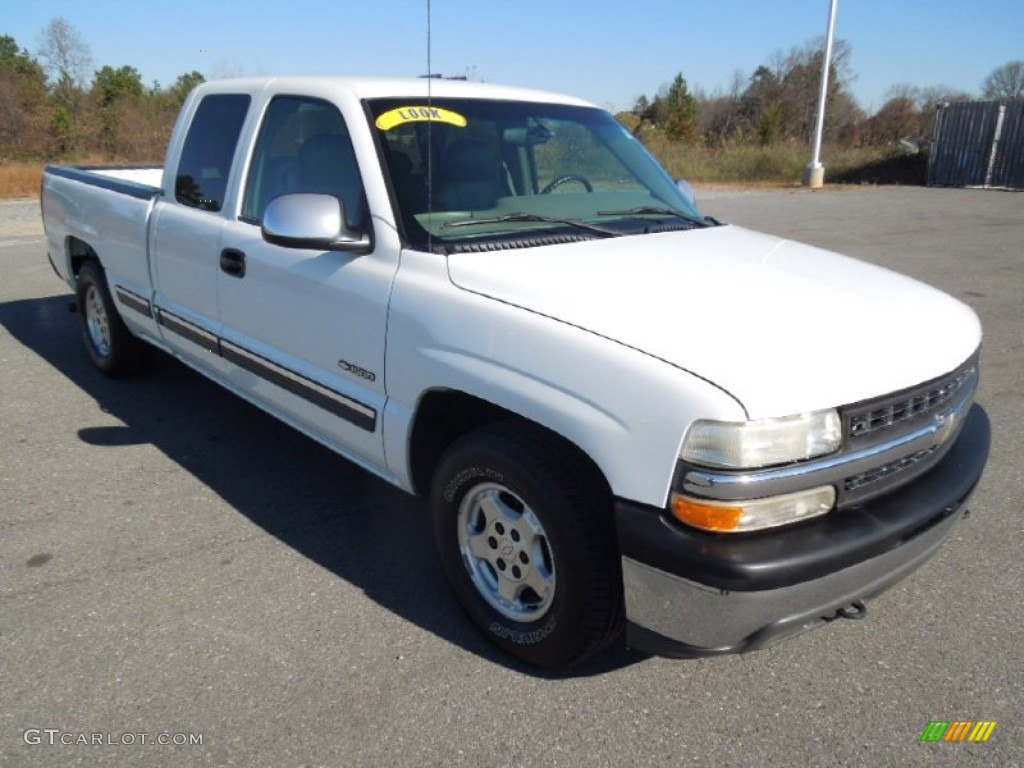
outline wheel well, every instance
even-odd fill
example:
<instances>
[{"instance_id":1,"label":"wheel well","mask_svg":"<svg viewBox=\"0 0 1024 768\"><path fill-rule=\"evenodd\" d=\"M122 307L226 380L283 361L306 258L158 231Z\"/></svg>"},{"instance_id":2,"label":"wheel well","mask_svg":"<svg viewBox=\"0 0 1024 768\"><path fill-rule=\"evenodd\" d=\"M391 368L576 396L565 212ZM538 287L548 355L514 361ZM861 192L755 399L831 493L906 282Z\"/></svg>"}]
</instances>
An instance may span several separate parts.
<instances>
[{"instance_id":1,"label":"wheel well","mask_svg":"<svg viewBox=\"0 0 1024 768\"><path fill-rule=\"evenodd\" d=\"M93 260L99 261L99 257L93 248L87 243L75 237L68 237L66 247L69 256L72 273L77 276L82 266L86 261Z\"/></svg>"},{"instance_id":2,"label":"wheel well","mask_svg":"<svg viewBox=\"0 0 1024 768\"><path fill-rule=\"evenodd\" d=\"M438 390L427 393L420 402L411 435L410 448L410 461L411 477L416 494L425 495L429 493L435 469L447 448L462 436L493 423L515 421L531 425L567 450L577 455L610 494L607 481L600 469L582 449L561 435L516 413L474 396L454 390Z\"/></svg>"}]
</instances>

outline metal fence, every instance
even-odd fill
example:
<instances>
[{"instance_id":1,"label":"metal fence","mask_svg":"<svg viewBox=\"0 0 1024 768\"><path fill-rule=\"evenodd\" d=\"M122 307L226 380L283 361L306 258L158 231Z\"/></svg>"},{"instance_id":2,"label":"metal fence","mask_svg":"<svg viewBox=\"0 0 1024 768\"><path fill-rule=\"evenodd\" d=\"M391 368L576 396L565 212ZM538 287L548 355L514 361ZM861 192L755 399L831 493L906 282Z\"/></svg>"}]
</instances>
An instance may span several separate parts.
<instances>
[{"instance_id":1,"label":"metal fence","mask_svg":"<svg viewBox=\"0 0 1024 768\"><path fill-rule=\"evenodd\" d=\"M994 101L949 103L938 106L929 161L927 182L929 186L973 186L1024 189L1024 100L1015 100L1006 102Z\"/></svg>"}]
</instances>

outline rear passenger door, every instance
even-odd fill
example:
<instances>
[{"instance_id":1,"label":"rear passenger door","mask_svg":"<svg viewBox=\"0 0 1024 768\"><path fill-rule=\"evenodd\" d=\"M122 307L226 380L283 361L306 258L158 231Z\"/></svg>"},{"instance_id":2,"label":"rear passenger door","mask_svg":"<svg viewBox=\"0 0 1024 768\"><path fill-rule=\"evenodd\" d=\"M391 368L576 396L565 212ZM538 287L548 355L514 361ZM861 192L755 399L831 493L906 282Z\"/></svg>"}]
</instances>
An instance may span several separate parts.
<instances>
[{"instance_id":1,"label":"rear passenger door","mask_svg":"<svg viewBox=\"0 0 1024 768\"><path fill-rule=\"evenodd\" d=\"M189 362L206 369L224 368L215 354L220 326L217 290L220 256L218 244L225 221L224 205L239 138L250 104L250 96L242 94L211 94L204 97L195 110L183 145L175 175L174 200L161 200L154 215L151 234L151 265L155 294L153 298L155 316L164 342Z\"/></svg>"},{"instance_id":2,"label":"rear passenger door","mask_svg":"<svg viewBox=\"0 0 1024 768\"><path fill-rule=\"evenodd\" d=\"M267 105L254 147L237 220L226 223L220 246L242 266L222 271L217 276L223 331L222 353L244 370L233 373L233 383L321 440L326 441L353 457L378 467L384 465L380 421L385 400L384 357L388 297L399 254L379 246L368 254L288 248L264 242L259 228L268 202L287 192L330 194L343 200L349 225L364 232L371 226L361 174L345 120L337 106L321 99L298 96L277 96Z\"/></svg>"}]
</instances>

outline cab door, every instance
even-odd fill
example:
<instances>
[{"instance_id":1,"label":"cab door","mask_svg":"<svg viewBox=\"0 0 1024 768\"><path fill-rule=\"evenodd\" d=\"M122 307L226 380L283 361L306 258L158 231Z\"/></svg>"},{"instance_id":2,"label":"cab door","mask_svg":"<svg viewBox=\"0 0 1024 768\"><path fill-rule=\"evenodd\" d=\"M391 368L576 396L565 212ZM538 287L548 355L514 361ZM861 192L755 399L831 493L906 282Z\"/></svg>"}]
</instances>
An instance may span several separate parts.
<instances>
[{"instance_id":1,"label":"cab door","mask_svg":"<svg viewBox=\"0 0 1024 768\"><path fill-rule=\"evenodd\" d=\"M151 231L151 265L154 288L153 310L163 342L192 364L208 370L221 370L217 341L220 330L220 313L217 292L220 256L218 245L225 220L222 210L239 138L251 100L246 94L209 94L197 106L184 142L175 176L174 200L163 200L156 206Z\"/></svg>"},{"instance_id":2,"label":"cab door","mask_svg":"<svg viewBox=\"0 0 1024 768\"><path fill-rule=\"evenodd\" d=\"M334 195L344 201L349 226L366 232L370 225L361 174L343 116L335 105L320 99L279 95L268 104L250 162L239 219L225 223L219 243L223 262L217 276L224 358L236 364L231 383L309 433L367 464L384 465L380 420L385 401L384 360L388 297L398 263L398 253L379 248L365 255L284 247L263 241L260 226L266 205L277 195L302 192Z\"/></svg>"}]
</instances>

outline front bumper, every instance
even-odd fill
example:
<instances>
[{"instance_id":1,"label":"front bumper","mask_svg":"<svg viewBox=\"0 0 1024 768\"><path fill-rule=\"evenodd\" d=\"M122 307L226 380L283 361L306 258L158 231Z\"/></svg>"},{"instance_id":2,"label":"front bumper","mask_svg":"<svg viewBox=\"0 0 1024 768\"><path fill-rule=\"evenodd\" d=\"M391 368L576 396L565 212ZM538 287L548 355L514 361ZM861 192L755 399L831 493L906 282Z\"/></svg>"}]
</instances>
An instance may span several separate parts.
<instances>
[{"instance_id":1,"label":"front bumper","mask_svg":"<svg viewBox=\"0 0 1024 768\"><path fill-rule=\"evenodd\" d=\"M707 533L680 526L663 510L617 501L616 518L622 562L627 619L627 642L635 648L665 656L693 656L743 652L762 648L835 619L857 602L873 597L900 580L932 556L949 536L959 519L966 514L965 505L984 469L991 439L990 422L982 407L974 405L954 445L937 465L913 482L888 495L792 527L742 535Z\"/></svg>"}]
</instances>

